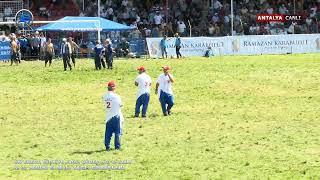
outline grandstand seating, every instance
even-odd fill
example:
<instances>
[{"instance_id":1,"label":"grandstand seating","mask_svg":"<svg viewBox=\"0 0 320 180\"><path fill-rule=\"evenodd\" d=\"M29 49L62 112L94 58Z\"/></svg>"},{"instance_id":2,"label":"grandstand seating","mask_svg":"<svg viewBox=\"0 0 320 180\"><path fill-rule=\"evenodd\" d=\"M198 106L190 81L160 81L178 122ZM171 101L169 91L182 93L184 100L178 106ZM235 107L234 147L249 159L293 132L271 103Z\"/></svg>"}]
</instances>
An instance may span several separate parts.
<instances>
[{"instance_id":1,"label":"grandstand seating","mask_svg":"<svg viewBox=\"0 0 320 180\"><path fill-rule=\"evenodd\" d=\"M14 17L16 13L24 7L23 4L24 4L23 0L15 0L13 1L0 1L0 12L2 16L2 20L6 21L10 21L13 19L11 18L5 18L8 17Z\"/></svg>"}]
</instances>

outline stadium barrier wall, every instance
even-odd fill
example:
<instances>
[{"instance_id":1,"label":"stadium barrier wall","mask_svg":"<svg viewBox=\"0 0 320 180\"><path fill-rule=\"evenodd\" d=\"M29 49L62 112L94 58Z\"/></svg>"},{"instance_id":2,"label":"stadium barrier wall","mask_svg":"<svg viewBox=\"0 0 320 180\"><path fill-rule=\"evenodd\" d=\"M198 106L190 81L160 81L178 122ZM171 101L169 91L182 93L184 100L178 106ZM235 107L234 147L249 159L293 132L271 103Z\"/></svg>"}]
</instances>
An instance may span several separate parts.
<instances>
[{"instance_id":1,"label":"stadium barrier wall","mask_svg":"<svg viewBox=\"0 0 320 180\"><path fill-rule=\"evenodd\" d=\"M251 55L274 54L308 53L316 53L320 52L320 34L293 34L291 35L259 35L237 36L215 37L181 37L181 43L182 41L180 53L184 56L204 56L206 50L211 47L214 55ZM149 54L151 58L157 58L161 57L161 53L160 42L162 38L147 38L147 45ZM175 38L168 38L168 43L167 48L168 56L175 56Z\"/></svg>"}]
</instances>

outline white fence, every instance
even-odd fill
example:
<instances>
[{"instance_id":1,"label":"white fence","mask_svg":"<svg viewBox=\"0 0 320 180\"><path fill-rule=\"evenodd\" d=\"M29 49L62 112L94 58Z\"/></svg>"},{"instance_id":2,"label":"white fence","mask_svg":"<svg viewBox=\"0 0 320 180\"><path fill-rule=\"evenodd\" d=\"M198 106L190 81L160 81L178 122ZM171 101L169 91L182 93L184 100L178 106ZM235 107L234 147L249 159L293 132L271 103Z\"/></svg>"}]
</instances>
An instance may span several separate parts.
<instances>
[{"instance_id":1,"label":"white fence","mask_svg":"<svg viewBox=\"0 0 320 180\"><path fill-rule=\"evenodd\" d=\"M292 35L259 35L241 36L237 36L215 37L217 38L207 37L181 38L181 43L182 41L180 53L184 56L203 56L208 47L211 47L215 55L244 55L277 54L300 53L315 53L320 52L320 34L296 34ZM150 57L155 58L161 57L161 51L160 44L161 38L147 38L147 44ZM168 40L168 46L167 48L168 56L175 56L175 38L171 38L173 39Z\"/></svg>"}]
</instances>

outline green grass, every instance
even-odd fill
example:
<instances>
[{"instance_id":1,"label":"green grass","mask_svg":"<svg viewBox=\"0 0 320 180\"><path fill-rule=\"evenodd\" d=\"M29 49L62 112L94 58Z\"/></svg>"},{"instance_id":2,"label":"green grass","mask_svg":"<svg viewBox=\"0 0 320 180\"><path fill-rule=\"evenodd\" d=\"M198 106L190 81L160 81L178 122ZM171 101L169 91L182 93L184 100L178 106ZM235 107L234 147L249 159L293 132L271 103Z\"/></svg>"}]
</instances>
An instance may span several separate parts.
<instances>
[{"instance_id":1,"label":"green grass","mask_svg":"<svg viewBox=\"0 0 320 180\"><path fill-rule=\"evenodd\" d=\"M302 55L238 56L207 59L203 58L190 58L179 60L115 60L115 70L94 71L92 60L79 60L76 69L71 72L63 72L62 61L53 62L53 67L44 68L44 62L23 62L18 66L11 66L0 62L0 162L0 175L1 179L81 179L217 179L239 178L244 179L320 179L320 60L318 54ZM160 73L162 64L171 66L176 81L174 85L175 104L172 117L162 117L159 102L156 95L152 93L148 113L149 117L145 120L133 118L136 93L134 82L137 73L135 69L140 65L145 65L154 82ZM123 150L105 152L103 142L105 126L105 115L101 97L106 92L105 83L109 80L116 80L118 87L117 91L124 103L123 111L125 118L124 134L122 140ZM79 171L14 170L16 160L46 160L97 160L101 161L128 160L132 163L124 165L125 170L111 170L101 171L91 170Z\"/></svg>"}]
</instances>

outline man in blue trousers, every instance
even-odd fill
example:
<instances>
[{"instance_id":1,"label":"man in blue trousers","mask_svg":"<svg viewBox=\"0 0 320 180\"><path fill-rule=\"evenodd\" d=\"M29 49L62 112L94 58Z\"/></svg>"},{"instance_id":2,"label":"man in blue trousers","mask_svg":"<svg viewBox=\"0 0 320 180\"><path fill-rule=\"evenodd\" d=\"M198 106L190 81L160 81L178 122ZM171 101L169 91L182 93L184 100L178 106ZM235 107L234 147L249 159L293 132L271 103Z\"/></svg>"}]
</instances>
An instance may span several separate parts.
<instances>
[{"instance_id":1,"label":"man in blue trousers","mask_svg":"<svg viewBox=\"0 0 320 180\"><path fill-rule=\"evenodd\" d=\"M152 81L150 77L146 72L146 71L145 67L142 66L137 68L138 72L139 70L139 74L135 81L135 85L138 86L137 98L136 102L135 111L135 117L139 117L141 105L142 107L142 117L145 118L149 102L150 96L150 89L151 83Z\"/></svg>"},{"instance_id":2,"label":"man in blue trousers","mask_svg":"<svg viewBox=\"0 0 320 180\"><path fill-rule=\"evenodd\" d=\"M181 39L178 33L175 34L176 39L175 40L176 53L178 60L180 56L181 59L182 57L182 56L180 52L181 46Z\"/></svg>"},{"instance_id":3,"label":"man in blue trousers","mask_svg":"<svg viewBox=\"0 0 320 180\"><path fill-rule=\"evenodd\" d=\"M172 88L172 84L174 81L173 77L169 72L170 68L169 66L165 66L164 65L163 70L164 73L159 76L157 80L155 93L158 94L161 105L162 111L164 116L171 115L171 109L174 104L174 98Z\"/></svg>"},{"instance_id":4,"label":"man in blue trousers","mask_svg":"<svg viewBox=\"0 0 320 180\"><path fill-rule=\"evenodd\" d=\"M95 53L94 59L95 61L95 69L97 70L101 70L101 60L102 52L104 48L102 44L101 46L101 42L98 40L97 42L96 40L96 45L93 49Z\"/></svg>"},{"instance_id":5,"label":"man in blue trousers","mask_svg":"<svg viewBox=\"0 0 320 180\"><path fill-rule=\"evenodd\" d=\"M108 88L108 92L103 96L103 100L105 104L106 112L106 120L105 141L105 146L107 151L111 150L110 149L110 142L113 132L115 135L115 139L114 137L115 145L115 150L119 150L121 146L120 139L122 132L122 127L123 119L124 119L121 111L122 103L120 96L115 93L115 90L116 86L114 81L111 81L107 83Z\"/></svg>"}]
</instances>

